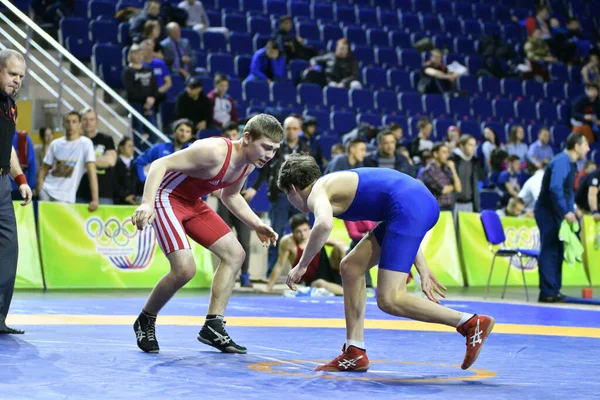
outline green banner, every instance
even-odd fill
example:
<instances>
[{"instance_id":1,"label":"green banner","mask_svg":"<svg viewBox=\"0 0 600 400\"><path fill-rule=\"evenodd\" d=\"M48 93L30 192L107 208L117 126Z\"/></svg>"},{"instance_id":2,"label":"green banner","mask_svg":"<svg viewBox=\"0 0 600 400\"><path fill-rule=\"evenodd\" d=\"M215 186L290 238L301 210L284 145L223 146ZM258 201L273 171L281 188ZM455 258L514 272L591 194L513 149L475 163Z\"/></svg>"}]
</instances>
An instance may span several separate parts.
<instances>
[{"instance_id":1,"label":"green banner","mask_svg":"<svg viewBox=\"0 0 600 400\"><path fill-rule=\"evenodd\" d=\"M471 286L486 286L492 262L493 254L488 245L479 214L459 212L459 243L462 253L467 283ZM534 219L528 218L502 217L502 222L506 238L506 248L516 248L539 249L540 243L539 230ZM509 268L508 285L523 285L523 280L518 258L514 257L510 262L508 257L497 257L491 279L491 286L503 286L507 271ZM562 276L563 286L585 286L589 283L582 263L571 265L563 263ZM527 286L537 287L539 283L537 260L531 258L523 257L523 263ZM497 250L500 246L495 246L493 250Z\"/></svg>"},{"instance_id":2,"label":"green banner","mask_svg":"<svg viewBox=\"0 0 600 400\"><path fill-rule=\"evenodd\" d=\"M600 222L596 222L591 216L584 216L582 226L582 242L585 248L584 255L584 262L593 287L600 285Z\"/></svg>"},{"instance_id":3,"label":"green banner","mask_svg":"<svg viewBox=\"0 0 600 400\"><path fill-rule=\"evenodd\" d=\"M150 226L140 232L131 224L131 216L136 208L132 206L102 206L94 213L89 212L86 204L68 204L39 202L39 236L42 261L45 281L48 288L152 288L164 274L169 271L169 264L159 247L153 230ZM213 271L210 252L190 240L197 267L196 275L185 287L202 288L210 287Z\"/></svg>"},{"instance_id":4,"label":"green banner","mask_svg":"<svg viewBox=\"0 0 600 400\"><path fill-rule=\"evenodd\" d=\"M17 227L19 250L17 273L15 288L22 289L44 289L44 284L40 261L35 221L33 204L22 207L20 203L15 201L13 205L15 212Z\"/></svg>"},{"instance_id":5,"label":"green banner","mask_svg":"<svg viewBox=\"0 0 600 400\"><path fill-rule=\"evenodd\" d=\"M440 217L434 228L427 233L423 240L422 245L428 265L442 284L452 287L460 287L464 286L464 280L462 271L460 267L460 262L458 254L458 246L456 240L455 227L453 222L452 213L444 211L440 213ZM336 218L334 221L334 228L331 236L337 238L344 240L350 244L350 239L343 221ZM377 267L371 269L371 274L374 286L377 281ZM417 273L413 266L413 276Z\"/></svg>"}]
</instances>

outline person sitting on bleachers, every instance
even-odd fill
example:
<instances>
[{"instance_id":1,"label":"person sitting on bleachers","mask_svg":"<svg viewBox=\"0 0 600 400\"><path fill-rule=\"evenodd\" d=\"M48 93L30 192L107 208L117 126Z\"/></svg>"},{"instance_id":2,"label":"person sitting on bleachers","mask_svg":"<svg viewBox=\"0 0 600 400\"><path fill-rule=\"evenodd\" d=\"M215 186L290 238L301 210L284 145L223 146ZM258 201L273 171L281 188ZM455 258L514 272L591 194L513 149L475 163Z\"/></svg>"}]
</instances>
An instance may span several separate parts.
<instances>
[{"instance_id":1,"label":"person sitting on bleachers","mask_svg":"<svg viewBox=\"0 0 600 400\"><path fill-rule=\"evenodd\" d=\"M303 82L316 83L325 86L341 87L349 89L363 87L359 81L359 73L358 62L350 49L347 39L343 38L337 41L336 48L334 53L327 53L310 59L311 67L303 73Z\"/></svg>"},{"instance_id":2,"label":"person sitting on bleachers","mask_svg":"<svg viewBox=\"0 0 600 400\"><path fill-rule=\"evenodd\" d=\"M324 156L321 144L319 141L320 136L317 130L317 120L310 116L308 116L302 119L302 126L303 128L300 134L300 139L304 141L312 150L312 153L315 159L321 170L322 170L327 163L327 161Z\"/></svg>"},{"instance_id":3,"label":"person sitting on bleachers","mask_svg":"<svg viewBox=\"0 0 600 400\"><path fill-rule=\"evenodd\" d=\"M511 198L505 208L497 210L496 213L501 217L522 217L527 215L524 214L525 208L525 204L523 199L517 197L515 198Z\"/></svg>"},{"instance_id":4,"label":"person sitting on bleachers","mask_svg":"<svg viewBox=\"0 0 600 400\"><path fill-rule=\"evenodd\" d=\"M187 81L185 90L177 96L174 112L174 120L185 119L190 119L193 123L195 133L196 132L207 129L212 125L212 111L211 102L203 91L203 86L200 80L192 77Z\"/></svg>"},{"instance_id":5,"label":"person sitting on bleachers","mask_svg":"<svg viewBox=\"0 0 600 400\"><path fill-rule=\"evenodd\" d=\"M549 144L550 138L550 131L546 128L541 128L538 133L538 140L531 144L529 147L527 155L527 160L532 163L538 168L540 168L543 161L550 161L554 156L554 152L552 148Z\"/></svg>"},{"instance_id":6,"label":"person sitting on bleachers","mask_svg":"<svg viewBox=\"0 0 600 400\"><path fill-rule=\"evenodd\" d=\"M118 144L118 158L115 167L115 175L113 191L113 200L115 205L139 205L141 201L141 196L143 192L143 186L138 178L133 161L134 155L134 145L132 139L128 137L124 137Z\"/></svg>"},{"instance_id":7,"label":"person sitting on bleachers","mask_svg":"<svg viewBox=\"0 0 600 400\"><path fill-rule=\"evenodd\" d=\"M274 40L269 40L263 48L257 50L252 57L250 67L250 73L244 81L265 81L270 84L271 82L285 80L287 72L285 59L281 53L281 51L277 44Z\"/></svg>"},{"instance_id":8,"label":"person sitting on bleachers","mask_svg":"<svg viewBox=\"0 0 600 400\"><path fill-rule=\"evenodd\" d=\"M292 26L292 18L289 16L281 16L279 20L279 28L275 31L273 36L280 49L282 49L288 62L294 59L298 59L309 60L318 54L313 48L305 46L305 39L293 33Z\"/></svg>"},{"instance_id":9,"label":"person sitting on bleachers","mask_svg":"<svg viewBox=\"0 0 600 400\"><path fill-rule=\"evenodd\" d=\"M338 156L344 154L344 148L343 144L339 143L334 143L336 144L333 144L330 151L331 155L331 159L332 159Z\"/></svg>"},{"instance_id":10,"label":"person sitting on bleachers","mask_svg":"<svg viewBox=\"0 0 600 400\"><path fill-rule=\"evenodd\" d=\"M480 168L479 163L475 155L475 149L476 143L475 138L467 134L462 134L459 140L458 146L453 152L450 158L454 162L456 170L461 182L461 190L456 196L454 210L454 220L457 221L457 215L459 211L470 212L479 212L480 208L480 202L479 181L483 179L483 173Z\"/></svg>"},{"instance_id":11,"label":"person sitting on bleachers","mask_svg":"<svg viewBox=\"0 0 600 400\"><path fill-rule=\"evenodd\" d=\"M152 162L156 160L171 154L177 151L188 147L192 138L194 128L192 121L185 119L184 119L173 122L173 142L165 143L158 143L147 150L140 156L134 162L137 172L138 178L141 182L145 182L146 178L147 170Z\"/></svg>"},{"instance_id":12,"label":"person sitting on bleachers","mask_svg":"<svg viewBox=\"0 0 600 400\"><path fill-rule=\"evenodd\" d=\"M187 79L193 74L196 63L196 58L188 39L181 37L181 30L179 25L175 22L171 22L166 26L167 38L160 42L164 54L165 60L170 69L173 74L180 75Z\"/></svg>"},{"instance_id":13,"label":"person sitting on bleachers","mask_svg":"<svg viewBox=\"0 0 600 400\"><path fill-rule=\"evenodd\" d=\"M453 211L455 194L462 191L461 181L456 170L454 162L449 159L450 154L447 146L443 143L436 143L432 149L433 161L426 166L422 173L421 179L425 185L435 197L438 202L441 211Z\"/></svg>"},{"instance_id":14,"label":"person sitting on bleachers","mask_svg":"<svg viewBox=\"0 0 600 400\"><path fill-rule=\"evenodd\" d=\"M408 149L411 156L415 164L422 164L422 153L425 151L432 151L433 143L430 139L433 130L433 126L426 116L417 122L418 134L408 145Z\"/></svg>"},{"instance_id":15,"label":"person sitting on bleachers","mask_svg":"<svg viewBox=\"0 0 600 400\"><path fill-rule=\"evenodd\" d=\"M442 62L442 52L438 49L433 49L430 53L430 59L423 66L420 78L416 89L422 94L443 94L453 92L456 88L456 82L459 77L459 75L448 71L446 66Z\"/></svg>"},{"instance_id":16,"label":"person sitting on bleachers","mask_svg":"<svg viewBox=\"0 0 600 400\"><path fill-rule=\"evenodd\" d=\"M186 11L188 15L187 24L186 22L187 27L192 29L199 33L206 31L223 33L226 37L230 31L225 27L210 27L210 22L203 5L201 1L197 0L183 0L176 6L179 8Z\"/></svg>"},{"instance_id":17,"label":"person sitting on bleachers","mask_svg":"<svg viewBox=\"0 0 600 400\"><path fill-rule=\"evenodd\" d=\"M336 295L342 295L343 291L341 286L340 263L343 258L346 254L346 246L348 245L341 240L330 237L327 241L326 246L331 246L333 249L329 257L324 247L322 248L315 258L311 261L306 272L302 278L303 283L314 288L323 288ZM309 221L305 215L301 214L296 214L290 218L289 223L292 232L280 239L279 244L278 257L265 290L266 292L270 292L275 284L283 269L287 260L292 267L296 266L306 248L311 228Z\"/></svg>"},{"instance_id":18,"label":"person sitting on bleachers","mask_svg":"<svg viewBox=\"0 0 600 400\"><path fill-rule=\"evenodd\" d=\"M510 130L508 141L506 145L506 150L509 156L515 155L520 158L521 162L525 162L528 150L527 144L523 142L525 135L523 127L519 125L513 125Z\"/></svg>"},{"instance_id":19,"label":"person sitting on bleachers","mask_svg":"<svg viewBox=\"0 0 600 400\"><path fill-rule=\"evenodd\" d=\"M541 189L543 176L548 162L544 161L542 164L542 168L537 169L533 175L526 181L517 196L524 201L525 207L528 212L533 212L534 207L539 195Z\"/></svg>"},{"instance_id":20,"label":"person sitting on bleachers","mask_svg":"<svg viewBox=\"0 0 600 400\"><path fill-rule=\"evenodd\" d=\"M587 138L591 144L595 141L600 124L600 108L599 89L596 84L585 84L585 94L579 97L573 102L571 116L571 123L574 127L573 131L581 131Z\"/></svg>"},{"instance_id":21,"label":"person sitting on bleachers","mask_svg":"<svg viewBox=\"0 0 600 400\"><path fill-rule=\"evenodd\" d=\"M578 190L580 183L582 183L586 178L588 176L593 173L597 168L597 164L593 161L589 160L584 163L582 170L577 173L574 186L575 190Z\"/></svg>"},{"instance_id":22,"label":"person sitting on bleachers","mask_svg":"<svg viewBox=\"0 0 600 400\"><path fill-rule=\"evenodd\" d=\"M413 177L416 175L416 172L405 157L395 151L396 147L396 137L388 130L382 130L377 136L377 141L378 149L364 158L364 167L373 167L390 168L404 173Z\"/></svg>"},{"instance_id":23,"label":"person sitting on bleachers","mask_svg":"<svg viewBox=\"0 0 600 400\"><path fill-rule=\"evenodd\" d=\"M539 76L545 81L550 81L551 77L548 69L546 68L545 63L554 63L558 60L551 54L549 45L543 40L541 30L539 29L535 29L525 45L524 50L526 54L526 57L530 64L531 68L529 74L533 77Z\"/></svg>"},{"instance_id":24,"label":"person sitting on bleachers","mask_svg":"<svg viewBox=\"0 0 600 400\"><path fill-rule=\"evenodd\" d=\"M510 198L517 198L521 189L519 182L519 175L521 171L521 163L519 157L514 155L508 157L508 168L504 171L501 172L496 183L498 191L501 193L501 205L506 205Z\"/></svg>"},{"instance_id":25,"label":"person sitting on bleachers","mask_svg":"<svg viewBox=\"0 0 600 400\"><path fill-rule=\"evenodd\" d=\"M226 75L217 72L214 77L214 89L209 92L207 96L210 101L212 109L212 121L214 125L221 127L231 122L238 124L239 120L235 104L235 100L227 93L229 88L229 81Z\"/></svg>"},{"instance_id":26,"label":"person sitting on bleachers","mask_svg":"<svg viewBox=\"0 0 600 400\"><path fill-rule=\"evenodd\" d=\"M165 25L160 15L161 7L161 2L158 0L146 0L143 11L134 17L130 21L130 27L129 34L132 39L134 43L140 43L143 39L144 27L147 21L150 20L158 21L160 23L161 27Z\"/></svg>"},{"instance_id":27,"label":"person sitting on bleachers","mask_svg":"<svg viewBox=\"0 0 600 400\"><path fill-rule=\"evenodd\" d=\"M600 57L596 54L590 54L587 62L583 67L581 71L581 76L583 84L596 84L596 85L600 84Z\"/></svg>"},{"instance_id":28,"label":"person sitting on bleachers","mask_svg":"<svg viewBox=\"0 0 600 400\"><path fill-rule=\"evenodd\" d=\"M363 162L366 154L366 144L364 140L360 138L353 138L346 145L346 150L345 154L338 155L329 162L323 174L363 167L364 166Z\"/></svg>"}]
</instances>

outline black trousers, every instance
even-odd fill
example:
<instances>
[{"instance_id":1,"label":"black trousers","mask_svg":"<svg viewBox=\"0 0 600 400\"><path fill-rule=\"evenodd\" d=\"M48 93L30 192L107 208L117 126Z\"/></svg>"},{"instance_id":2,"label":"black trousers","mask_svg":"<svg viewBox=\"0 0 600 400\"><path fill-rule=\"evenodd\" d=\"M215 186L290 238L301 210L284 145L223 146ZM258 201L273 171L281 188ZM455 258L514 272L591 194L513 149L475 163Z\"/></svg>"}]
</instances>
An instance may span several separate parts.
<instances>
[{"instance_id":1,"label":"black trousers","mask_svg":"<svg viewBox=\"0 0 600 400\"><path fill-rule=\"evenodd\" d=\"M5 327L5 320L9 309L13 294L16 277L18 253L18 243L16 222L11 193L12 189L10 179L8 175L0 175L0 328Z\"/></svg>"}]
</instances>

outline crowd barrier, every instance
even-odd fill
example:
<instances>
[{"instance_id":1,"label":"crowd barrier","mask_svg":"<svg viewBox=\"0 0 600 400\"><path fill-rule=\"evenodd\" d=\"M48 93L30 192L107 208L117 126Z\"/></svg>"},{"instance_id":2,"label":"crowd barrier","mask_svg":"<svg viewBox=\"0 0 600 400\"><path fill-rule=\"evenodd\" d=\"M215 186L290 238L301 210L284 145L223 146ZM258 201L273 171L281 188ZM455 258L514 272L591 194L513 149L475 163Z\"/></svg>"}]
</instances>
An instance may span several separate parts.
<instances>
[{"instance_id":1,"label":"crowd barrier","mask_svg":"<svg viewBox=\"0 0 600 400\"><path fill-rule=\"evenodd\" d=\"M47 288L51 289L80 288L151 288L169 270L168 261L159 249L153 230L149 229L139 232L132 226L130 218L135 208L131 206L101 206L95 213L88 212L87 205L40 202L38 216L39 234L36 234L33 207L22 207L15 202L19 239L19 264L17 274L17 288ZM493 254L488 246L478 213L459 213L459 235L457 236L451 212L442 212L437 225L424 237L423 246L428 264L441 282L448 287L486 286ZM583 226L584 233L582 241L585 249L585 267L581 263L563 266L563 285L568 286L587 286L589 277L594 284L600 283L600 249L595 249L595 223L591 217L586 217ZM507 239L507 247L537 248L539 244L539 232L533 219L507 217L502 220ZM206 288L210 286L213 270L210 252L191 241L198 272L187 287ZM503 286L508 267L508 285L522 285L522 277L517 259L513 259L509 268L509 259L497 258L491 282L492 286ZM524 258L527 286L538 286L537 260ZM343 222L336 219L333 236L350 242ZM371 274L376 279L377 271L375 267Z\"/></svg>"}]
</instances>

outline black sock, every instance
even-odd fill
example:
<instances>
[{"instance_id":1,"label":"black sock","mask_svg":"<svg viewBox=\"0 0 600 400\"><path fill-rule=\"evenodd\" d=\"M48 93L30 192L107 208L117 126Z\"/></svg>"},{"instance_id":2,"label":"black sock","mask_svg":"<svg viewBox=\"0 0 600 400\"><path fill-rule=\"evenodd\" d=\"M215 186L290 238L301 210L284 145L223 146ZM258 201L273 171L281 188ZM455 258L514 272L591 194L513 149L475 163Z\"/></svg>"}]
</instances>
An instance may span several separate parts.
<instances>
[{"instance_id":1,"label":"black sock","mask_svg":"<svg viewBox=\"0 0 600 400\"><path fill-rule=\"evenodd\" d=\"M206 320L208 323L208 321L217 319L222 321L224 318L224 316L222 315L218 315L210 314L206 316Z\"/></svg>"},{"instance_id":2,"label":"black sock","mask_svg":"<svg viewBox=\"0 0 600 400\"><path fill-rule=\"evenodd\" d=\"M158 315L151 314L147 312L143 309L142 310L141 314L149 318L156 318L157 316Z\"/></svg>"}]
</instances>

